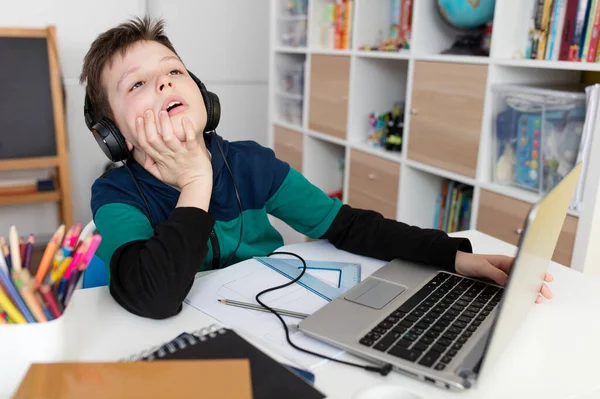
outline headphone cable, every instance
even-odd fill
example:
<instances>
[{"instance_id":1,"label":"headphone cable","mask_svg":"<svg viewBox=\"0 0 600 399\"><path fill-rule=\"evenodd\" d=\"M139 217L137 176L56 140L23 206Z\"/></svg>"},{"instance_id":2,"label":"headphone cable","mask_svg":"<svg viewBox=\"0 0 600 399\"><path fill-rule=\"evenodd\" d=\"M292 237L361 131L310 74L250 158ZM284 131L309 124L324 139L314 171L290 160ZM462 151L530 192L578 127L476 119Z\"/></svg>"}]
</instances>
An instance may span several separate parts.
<instances>
[{"instance_id":1,"label":"headphone cable","mask_svg":"<svg viewBox=\"0 0 600 399\"><path fill-rule=\"evenodd\" d=\"M295 344L291 341L288 327L279 313L261 301L260 298L263 294L287 287L299 281L306 271L307 267L305 260L300 256L294 253L281 251L276 251L267 255L268 257L275 254L289 255L294 256L301 260L303 268L300 274L294 279L282 285L266 289L258 293L255 298L258 303L277 317L282 324L285 332L287 342L294 348L298 350L312 355L343 364L352 366L364 369L368 371L377 372L384 376L386 376L392 369L392 365L388 363L380 367L368 365L363 365L329 357L300 347Z\"/></svg>"},{"instance_id":2,"label":"headphone cable","mask_svg":"<svg viewBox=\"0 0 600 399\"><path fill-rule=\"evenodd\" d=\"M233 251L225 261L218 267L220 268L225 267L230 260L235 256L240 246L242 241L243 231L243 220L244 222L243 213L243 209L239 192L237 184L235 178L229 165L224 154L219 138L216 131L212 131L215 137L212 137L217 141L217 145L224 161L224 163L232 179L233 184L238 205L240 213L240 227L238 243Z\"/></svg>"},{"instance_id":3,"label":"headphone cable","mask_svg":"<svg viewBox=\"0 0 600 399\"><path fill-rule=\"evenodd\" d=\"M129 173L137 189L140 194L142 199L144 202L152 228L154 229L156 227L154 221L152 217L151 209L137 181L127 163L128 160L131 159L131 155L130 157L122 162L125 167Z\"/></svg>"}]
</instances>

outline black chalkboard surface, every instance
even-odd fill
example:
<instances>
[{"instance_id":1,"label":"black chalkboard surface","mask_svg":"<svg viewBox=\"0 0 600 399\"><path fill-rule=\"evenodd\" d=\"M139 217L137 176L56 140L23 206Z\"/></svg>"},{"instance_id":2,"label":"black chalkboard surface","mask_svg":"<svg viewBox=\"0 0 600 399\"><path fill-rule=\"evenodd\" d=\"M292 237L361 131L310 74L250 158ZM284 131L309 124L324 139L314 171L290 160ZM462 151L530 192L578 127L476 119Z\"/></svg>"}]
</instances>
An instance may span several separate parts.
<instances>
[{"instance_id":1,"label":"black chalkboard surface","mask_svg":"<svg viewBox=\"0 0 600 399\"><path fill-rule=\"evenodd\" d=\"M0 159L22 158L50 156L55 156L57 152L49 69L48 45L46 38L27 37L0 37Z\"/></svg>"}]
</instances>

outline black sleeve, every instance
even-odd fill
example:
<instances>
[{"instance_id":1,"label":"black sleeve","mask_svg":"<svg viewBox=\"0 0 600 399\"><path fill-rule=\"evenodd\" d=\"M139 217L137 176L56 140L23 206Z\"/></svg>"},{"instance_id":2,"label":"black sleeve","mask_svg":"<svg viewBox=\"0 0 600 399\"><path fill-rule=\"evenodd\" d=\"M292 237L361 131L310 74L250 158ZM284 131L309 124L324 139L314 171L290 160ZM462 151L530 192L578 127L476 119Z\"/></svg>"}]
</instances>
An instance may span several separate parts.
<instances>
[{"instance_id":1,"label":"black sleeve","mask_svg":"<svg viewBox=\"0 0 600 399\"><path fill-rule=\"evenodd\" d=\"M175 315L181 311L183 301L191 288L197 271L207 252L207 243L214 224L214 219L206 212L198 208L182 208L175 209L166 221L156 226L154 236L146 240L133 241L119 247L112 256L110 264L111 277L109 287L111 295L125 309L139 316L157 319L162 319Z\"/></svg>"},{"instance_id":2,"label":"black sleeve","mask_svg":"<svg viewBox=\"0 0 600 399\"><path fill-rule=\"evenodd\" d=\"M447 235L444 231L433 229L425 229L385 218L380 214L374 211L353 208L347 205L343 205L329 228L322 238L328 239L335 247L349 252L382 260L390 261L396 258L437 266L455 272L455 259L457 251L472 252L471 242L465 238L454 238Z\"/></svg>"}]
</instances>

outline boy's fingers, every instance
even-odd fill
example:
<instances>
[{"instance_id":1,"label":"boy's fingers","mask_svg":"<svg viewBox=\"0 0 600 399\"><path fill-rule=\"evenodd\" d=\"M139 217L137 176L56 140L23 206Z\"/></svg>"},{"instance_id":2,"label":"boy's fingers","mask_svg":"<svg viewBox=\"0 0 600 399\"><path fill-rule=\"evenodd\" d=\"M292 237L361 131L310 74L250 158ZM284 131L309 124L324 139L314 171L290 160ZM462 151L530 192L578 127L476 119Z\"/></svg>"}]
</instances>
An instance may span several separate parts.
<instances>
[{"instance_id":1,"label":"boy's fingers","mask_svg":"<svg viewBox=\"0 0 600 399\"><path fill-rule=\"evenodd\" d=\"M542 297L538 295L536 298L535 303L537 304L541 304L542 302Z\"/></svg>"},{"instance_id":2,"label":"boy's fingers","mask_svg":"<svg viewBox=\"0 0 600 399\"><path fill-rule=\"evenodd\" d=\"M160 111L159 116L160 123L162 127L162 138L167 147L174 152L179 152L182 147L180 140L174 134L172 126L171 121L167 112L163 110L164 111Z\"/></svg>"},{"instance_id":3,"label":"boy's fingers","mask_svg":"<svg viewBox=\"0 0 600 399\"><path fill-rule=\"evenodd\" d=\"M545 280L547 282L552 282L554 279L553 275L547 272L545 275L544 281Z\"/></svg>"},{"instance_id":4,"label":"boy's fingers","mask_svg":"<svg viewBox=\"0 0 600 399\"><path fill-rule=\"evenodd\" d=\"M552 298L552 293L545 283L542 285L542 289L541 287L540 292L544 297L549 299Z\"/></svg>"},{"instance_id":5,"label":"boy's fingers","mask_svg":"<svg viewBox=\"0 0 600 399\"><path fill-rule=\"evenodd\" d=\"M144 125L144 120L141 116L136 119L136 126L137 140L141 148L149 157L154 158L158 155L156 151L148 144L147 140L147 136L145 132Z\"/></svg>"},{"instance_id":6,"label":"boy's fingers","mask_svg":"<svg viewBox=\"0 0 600 399\"><path fill-rule=\"evenodd\" d=\"M167 148L162 139L158 134L156 125L153 113L150 109L144 113L144 125L146 140L151 147L159 153L163 153L167 151Z\"/></svg>"},{"instance_id":7,"label":"boy's fingers","mask_svg":"<svg viewBox=\"0 0 600 399\"><path fill-rule=\"evenodd\" d=\"M502 286L504 286L508 277L506 273L498 268L489 263L486 264L484 271L485 277L486 277L492 280L498 284Z\"/></svg>"},{"instance_id":8,"label":"boy's fingers","mask_svg":"<svg viewBox=\"0 0 600 399\"><path fill-rule=\"evenodd\" d=\"M182 117L182 124L185 135L186 142L186 146L189 151L195 150L199 145L193 126L192 122L186 117Z\"/></svg>"}]
</instances>

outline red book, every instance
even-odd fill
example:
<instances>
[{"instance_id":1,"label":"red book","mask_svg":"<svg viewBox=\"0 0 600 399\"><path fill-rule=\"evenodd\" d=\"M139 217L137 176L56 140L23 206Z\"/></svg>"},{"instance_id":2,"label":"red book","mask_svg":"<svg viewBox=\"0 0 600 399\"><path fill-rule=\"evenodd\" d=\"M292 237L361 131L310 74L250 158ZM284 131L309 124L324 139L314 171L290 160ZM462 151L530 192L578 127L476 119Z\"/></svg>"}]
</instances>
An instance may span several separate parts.
<instances>
[{"instance_id":1,"label":"red book","mask_svg":"<svg viewBox=\"0 0 600 399\"><path fill-rule=\"evenodd\" d=\"M576 21L579 0L568 0L565 16L564 26L562 34L558 59L564 61L569 60L569 52L571 43L573 39Z\"/></svg>"},{"instance_id":2,"label":"red book","mask_svg":"<svg viewBox=\"0 0 600 399\"><path fill-rule=\"evenodd\" d=\"M593 21L593 25L591 33L590 41L588 49L587 58L587 62L591 63L595 62L596 56L596 52L598 45L598 39L600 27L600 7L596 7L596 10Z\"/></svg>"}]
</instances>

